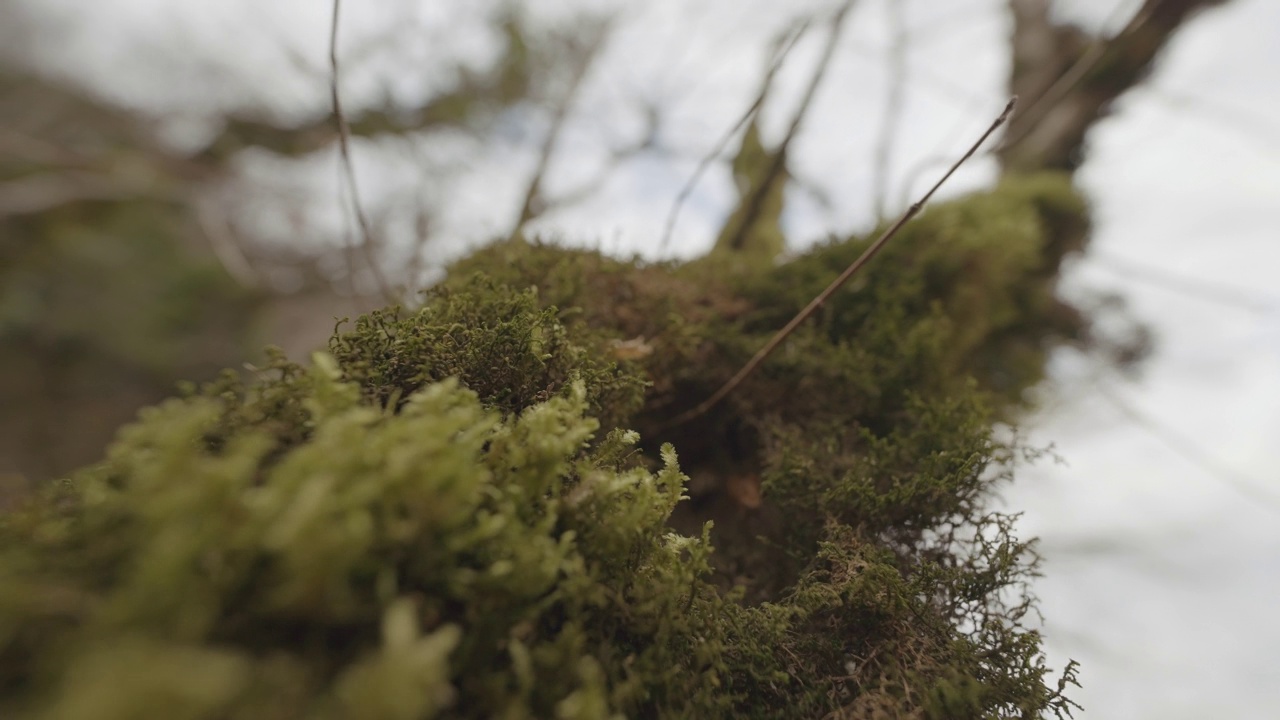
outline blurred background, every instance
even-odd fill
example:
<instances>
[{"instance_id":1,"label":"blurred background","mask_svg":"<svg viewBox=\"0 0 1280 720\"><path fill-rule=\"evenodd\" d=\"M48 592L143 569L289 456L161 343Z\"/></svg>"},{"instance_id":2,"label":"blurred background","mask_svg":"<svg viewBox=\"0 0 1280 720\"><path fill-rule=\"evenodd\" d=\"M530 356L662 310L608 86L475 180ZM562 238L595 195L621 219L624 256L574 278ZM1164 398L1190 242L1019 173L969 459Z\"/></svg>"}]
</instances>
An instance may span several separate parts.
<instances>
[{"instance_id":1,"label":"blurred background","mask_svg":"<svg viewBox=\"0 0 1280 720\"><path fill-rule=\"evenodd\" d=\"M967 164L942 191L951 196L989 185L1002 173L1045 168L1072 172L1092 203L1093 243L1063 279L1063 291L1097 314L1098 328L1151 351L1141 359L1062 349L1020 430L1031 444L1053 447L1056 460L1024 468L1003 497L1047 557L1039 587L1051 665L1080 660L1082 718L1271 718L1280 700L1280 304L1280 4L1267 0L695 0L508 0L347 2L341 8L336 50L354 183L345 174L332 107L331 3L312 0L181 2L166 0L0 0L0 501L97 458L118 426L186 381L257 361L268 342L299 358L322 344L336 321L433 282L444 265L476 245L517 232L646 259L695 257L707 251L739 199L732 169L746 119L765 152L785 152L785 202L778 220L792 252L833 235L864 232L902 212L993 119L1013 91L1022 95L1021 111L999 145ZM711 161L666 237L673 202L705 158Z\"/></svg>"}]
</instances>

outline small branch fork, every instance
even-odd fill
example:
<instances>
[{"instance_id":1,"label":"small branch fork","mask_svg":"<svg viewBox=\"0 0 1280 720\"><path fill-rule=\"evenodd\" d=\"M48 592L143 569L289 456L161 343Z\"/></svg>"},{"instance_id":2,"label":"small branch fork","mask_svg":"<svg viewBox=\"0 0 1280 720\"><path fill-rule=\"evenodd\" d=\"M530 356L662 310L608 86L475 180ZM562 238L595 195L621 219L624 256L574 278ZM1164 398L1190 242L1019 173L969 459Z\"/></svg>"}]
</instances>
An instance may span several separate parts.
<instances>
[{"instance_id":1,"label":"small branch fork","mask_svg":"<svg viewBox=\"0 0 1280 720\"><path fill-rule=\"evenodd\" d=\"M806 91L781 143L772 153L769 166L749 199L744 199L745 210L735 232L726 245L727 249L736 250L741 249L750 230L755 224L763 208L765 199L782 172L787 159L788 150L813 101L834 56L844 29L844 20L854 6L854 0L847 0L831 18L827 40L821 57L811 77Z\"/></svg>"},{"instance_id":2,"label":"small branch fork","mask_svg":"<svg viewBox=\"0 0 1280 720\"><path fill-rule=\"evenodd\" d=\"M732 392L791 334L814 313L855 274L864 267L901 228L918 214L935 193L963 163L970 159L987 139L1011 117L1018 99L1014 96L1001 113L978 139L922 197L912 205L824 290L770 339L742 368L708 399L664 424L662 430L681 425L706 413Z\"/></svg>"},{"instance_id":3,"label":"small branch fork","mask_svg":"<svg viewBox=\"0 0 1280 720\"><path fill-rule=\"evenodd\" d=\"M659 247L659 253L665 253L673 233L681 209L693 192L702 176L725 150L730 142L742 128L758 114L772 86L773 80L788 55L809 28L807 21L798 25L778 49L761 85L760 90L750 106L727 133L719 140L715 146L699 163L694 172L678 194L666 219Z\"/></svg>"}]
</instances>

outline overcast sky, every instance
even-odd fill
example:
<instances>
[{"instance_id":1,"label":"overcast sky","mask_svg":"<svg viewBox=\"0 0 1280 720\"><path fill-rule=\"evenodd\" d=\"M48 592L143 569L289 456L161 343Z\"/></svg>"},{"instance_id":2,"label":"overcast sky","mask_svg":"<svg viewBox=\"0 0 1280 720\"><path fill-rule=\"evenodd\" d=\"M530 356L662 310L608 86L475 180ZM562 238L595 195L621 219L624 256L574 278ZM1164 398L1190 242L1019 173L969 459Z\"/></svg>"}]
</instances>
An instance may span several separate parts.
<instances>
[{"instance_id":1,"label":"overcast sky","mask_svg":"<svg viewBox=\"0 0 1280 720\"><path fill-rule=\"evenodd\" d=\"M1280 281L1280 2L1235 0L1193 22L1170 46L1150 83L1130 93L1092 135L1080 180L1095 206L1093 251L1069 272L1070 288L1118 289L1156 333L1157 351L1136 380L1119 378L1068 352L1055 359L1040 414L1028 420L1034 443L1053 444L1066 463L1026 469L1005 496L1010 509L1025 509L1024 533L1041 535L1048 560L1040 585L1051 663L1081 660L1083 718L1273 718L1280 700ZM622 8L626 21L588 82L564 152L549 178L552 191L594 176L608 147L643 132L637 96L673 110L662 138L687 158L639 157L608 178L588 200L550 215L538 226L574 242L651 255L670 201L694 165L750 102L769 38L787 18L830 3L739 0L616 2L534 2L547 23L582 5ZM885 0L863 0L792 157L796 176L819 193L791 192L786 224L795 245L873 223L875 187L886 184L897 211L931 174L911 180L924 161L962 150L1003 106L1008 21L998 0L912 0L905 8L911 36L904 112L895 124L892 171L882 184L870 159L881 135L888 37ZM37 44L47 66L121 101L184 115L174 137L199 133L209 112L246 103L290 114L323 107L329 3L312 0L229 0L213 3L160 0L17 0L57 42ZM479 144L443 134L423 141L412 153L357 144L361 181L374 201L408 194L440 209L441 252L454 252L504 228L518 208L522 173L533 165L537 137L515 132L501 142ZM486 62L500 47L480 19L489 2L387 2L345 4L343 52L362 54L343 84L352 105L386 92L409 97L443 85L443 57ZM733 196L727 171L711 173L685 210L671 254L690 257L708 248ZM766 138L779 136L821 45L815 33L795 49L765 116ZM1073 0L1057 3L1090 28L1116 27L1138 3L1131 0ZM298 180L333 207L332 158L310 164ZM952 195L991 181L992 162L971 163L946 189Z\"/></svg>"}]
</instances>

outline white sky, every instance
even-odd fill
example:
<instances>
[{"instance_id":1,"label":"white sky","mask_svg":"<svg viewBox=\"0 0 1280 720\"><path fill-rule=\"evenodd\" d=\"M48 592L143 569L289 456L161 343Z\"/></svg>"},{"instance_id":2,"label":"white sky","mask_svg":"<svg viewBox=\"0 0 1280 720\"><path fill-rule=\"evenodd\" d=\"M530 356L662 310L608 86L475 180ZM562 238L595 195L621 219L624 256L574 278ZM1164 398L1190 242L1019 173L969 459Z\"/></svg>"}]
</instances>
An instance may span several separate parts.
<instances>
[{"instance_id":1,"label":"white sky","mask_svg":"<svg viewBox=\"0 0 1280 720\"><path fill-rule=\"evenodd\" d=\"M1053 443L1067 465L1030 468L1005 495L1012 509L1025 509L1024 533L1041 535L1048 560L1040 586L1051 663L1081 660L1083 718L1271 718L1280 700L1280 357L1280 80L1280 2L1238 0L1198 19L1175 40L1148 86L1132 92L1093 134L1080 180L1096 206L1095 251L1070 273L1073 287L1119 288L1157 333L1158 349L1136 383L1107 377L1099 390L1093 366L1067 355L1057 359L1045 411L1028 422L1034 442ZM549 216L540 227L613 252L651 253L671 199L697 161L746 107L763 63L762 44L786 18L830 3L729 0L626 2L536 2L549 21L570 7L621 7L628 20L589 82L564 153L550 179L553 190L592 176L606 145L639 133L637 95L673 109L662 138L689 157L637 159L611 178L587 201ZM153 108L179 109L195 121L209 111L247 101L288 113L323 107L329 3L315 0L229 0L220 3L162 0L18 0L64 39L44 46L47 64L114 97ZM1008 25L999 0L911 0L907 24L921 31L910 52L907 100L897 128L890 196L899 210L910 170L926 159L961 151L1002 107ZM794 242L866 228L873 218L873 157L885 93L886 0L862 0L794 155L795 173L833 199L829 209L795 192L786 218ZM410 195L444 212L436 229L452 252L502 230L515 212L538 137L516 133L485 144L442 135L408 148L357 144L362 191L373 199ZM448 81L435 72L441 56L485 61L498 46L478 18L494 1L434 2L345 3L343 50L365 59L349 66L345 91L352 106L385 90L410 96ZM731 198L728 174L722 168L709 175L684 211L673 253L691 257L707 248ZM1250 311L1171 290L1125 272L1126 263L1231 287L1266 307ZM822 42L815 32L792 54L779 95L766 111L766 131L780 133ZM1091 27L1113 22L1136 0L1070 0L1057 5ZM310 163L301 183L333 209L331 157ZM991 162L976 162L946 188L953 195L993 177ZM1277 499L1269 506L1238 491L1232 481ZM1163 439L1110 399L1159 424Z\"/></svg>"}]
</instances>

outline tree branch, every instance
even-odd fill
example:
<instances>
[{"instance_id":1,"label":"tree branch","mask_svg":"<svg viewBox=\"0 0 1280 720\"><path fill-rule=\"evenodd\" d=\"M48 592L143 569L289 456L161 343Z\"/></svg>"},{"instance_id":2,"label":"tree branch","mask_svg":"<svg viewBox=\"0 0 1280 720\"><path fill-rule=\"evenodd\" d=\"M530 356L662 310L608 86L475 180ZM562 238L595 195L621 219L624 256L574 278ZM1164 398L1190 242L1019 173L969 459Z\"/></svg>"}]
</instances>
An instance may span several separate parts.
<instances>
[{"instance_id":1,"label":"tree branch","mask_svg":"<svg viewBox=\"0 0 1280 720\"><path fill-rule=\"evenodd\" d=\"M1146 78L1158 54L1182 25L1199 11L1224 4L1229 0L1147 0L1123 30L1110 39L1091 39L1075 26L1054 23L1050 16L1048 0L1008 0L1014 18L1013 57L1010 90L1014 94L1031 99L1027 111L1014 118L997 153L1006 172L1046 169L1074 170L1081 164L1085 134L1098 120L1107 115L1114 100Z\"/></svg>"},{"instance_id":2,"label":"tree branch","mask_svg":"<svg viewBox=\"0 0 1280 720\"><path fill-rule=\"evenodd\" d=\"M673 233L680 210L691 195L702 176L711 165L725 150L734 137L757 115L766 98L774 78L788 55L809 27L809 22L802 22L791 34L779 48L761 84L761 88L752 103L731 128L724 134L711 151L703 157L686 183L677 195L667 216L659 245L659 252L665 252Z\"/></svg>"},{"instance_id":3,"label":"tree branch","mask_svg":"<svg viewBox=\"0 0 1280 720\"><path fill-rule=\"evenodd\" d=\"M539 157L533 174L527 187L517 219L512 228L510 236L515 237L527 223L545 211L546 207L542 192L542 184L558 145L565 124L585 78L596 59L607 35L610 24L606 22L592 33L591 39L581 51L582 56L572 69L567 88L554 109L550 126L539 151Z\"/></svg>"},{"instance_id":4,"label":"tree branch","mask_svg":"<svg viewBox=\"0 0 1280 720\"><path fill-rule=\"evenodd\" d=\"M785 166L787 151L799 128L825 75L843 32L844 20L853 6L855 0L847 0L831 18L828 39L803 98L781 143L773 153L766 172L745 205L745 210L734 232L725 244L727 249L738 250L743 246L750 230L761 213L765 199L770 193L771 188Z\"/></svg>"},{"instance_id":5,"label":"tree branch","mask_svg":"<svg viewBox=\"0 0 1280 720\"><path fill-rule=\"evenodd\" d=\"M339 89L339 62L337 48L341 0L333 0L329 52L331 75L330 89L333 115L338 134L341 165L343 170L351 202L362 236L362 254L386 302L395 303L395 296L377 261L374 250L374 236L360 199L349 146L350 129L343 113Z\"/></svg>"},{"instance_id":6,"label":"tree branch","mask_svg":"<svg viewBox=\"0 0 1280 720\"><path fill-rule=\"evenodd\" d=\"M905 7L907 0L887 0L891 38L887 61L887 79L888 91L880 131L880 137L875 148L874 169L874 201L877 223L882 223L887 217L889 212L888 201L890 168L895 135L903 108L907 71L906 63L908 38L905 26Z\"/></svg>"},{"instance_id":7,"label":"tree branch","mask_svg":"<svg viewBox=\"0 0 1280 720\"><path fill-rule=\"evenodd\" d=\"M936 192L963 163L967 161L994 132L1009 119L1017 103L1015 96L1008 103L1001 113L978 139L920 199L909 207L895 223L886 230L852 263L816 297L781 329L731 378L708 399L664 424L661 429L666 429L683 424L704 414L714 407L734 390L791 334L814 313L855 274L864 267L901 228L919 213Z\"/></svg>"}]
</instances>

